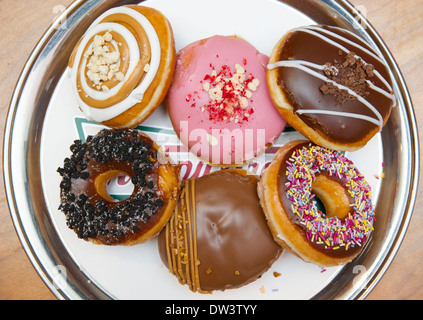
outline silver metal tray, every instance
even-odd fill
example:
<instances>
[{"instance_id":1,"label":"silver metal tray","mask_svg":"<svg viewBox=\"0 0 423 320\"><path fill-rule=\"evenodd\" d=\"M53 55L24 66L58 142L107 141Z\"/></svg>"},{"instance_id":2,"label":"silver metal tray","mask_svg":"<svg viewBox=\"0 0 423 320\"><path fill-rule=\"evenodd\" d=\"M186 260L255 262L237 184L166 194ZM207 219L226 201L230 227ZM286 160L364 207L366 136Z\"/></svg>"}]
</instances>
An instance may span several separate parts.
<instances>
[{"instance_id":1,"label":"silver metal tray","mask_svg":"<svg viewBox=\"0 0 423 320\"><path fill-rule=\"evenodd\" d=\"M76 42L95 18L110 7L137 2L128 0L77 0L69 7L47 31L30 56L21 74L11 101L4 134L4 155L3 162L5 187L11 216L23 247L39 275L59 299L110 299L122 297L104 288L102 283L82 266L77 254L58 229L55 220L56 212L52 212L48 197L45 193L45 173L43 169L43 135L46 127L46 115L53 96L66 68L68 58ZM385 177L377 181L376 213L377 221L371 238L360 255L352 263L334 270L321 286L316 287L300 298L319 299L363 299L381 278L394 258L405 234L411 217L417 191L419 164L419 148L415 117L410 97L400 71L388 49L376 32L350 3L340 0L307 0L299 1L250 0L242 2L243 7L260 13L263 7L280 6L315 23L340 26L356 32L362 36L378 50L390 67L395 84L394 88L398 99L398 105L394 110L386 126L376 139L377 161L384 161L383 172ZM188 0L172 1L172 10L178 10L179 2L183 8L178 11L181 19L188 10L195 10L180 3ZM239 5L241 0L226 0L228 4ZM156 5L160 0L145 1L146 5ZM284 298L276 294L262 297L275 299ZM217 33L211 26L210 35ZM55 154L55 149L46 151ZM175 11L168 11L175 17ZM193 26L187 25L187 30ZM171 285L179 286L176 282Z\"/></svg>"}]
</instances>

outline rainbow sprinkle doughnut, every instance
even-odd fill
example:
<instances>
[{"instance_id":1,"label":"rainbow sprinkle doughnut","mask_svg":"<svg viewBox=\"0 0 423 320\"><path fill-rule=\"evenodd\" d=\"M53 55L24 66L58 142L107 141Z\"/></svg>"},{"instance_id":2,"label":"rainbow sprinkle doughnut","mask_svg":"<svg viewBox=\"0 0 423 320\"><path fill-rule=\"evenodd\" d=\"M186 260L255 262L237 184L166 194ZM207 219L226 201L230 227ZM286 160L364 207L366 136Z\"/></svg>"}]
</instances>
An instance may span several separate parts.
<instances>
[{"instance_id":1,"label":"rainbow sprinkle doughnut","mask_svg":"<svg viewBox=\"0 0 423 320\"><path fill-rule=\"evenodd\" d=\"M374 211L371 200L371 188L354 164L340 152L335 151L311 144L295 150L286 162L286 185L287 191L286 196L292 203L291 210L299 217L299 224L303 227L308 241L319 245L324 245L324 249L336 251L342 248L346 251L356 246L362 246L373 229L373 224L375 220ZM312 199L316 196L312 191L312 186L317 176L322 173L342 183L350 197L352 211L343 220L335 216L327 218Z\"/></svg>"}]
</instances>

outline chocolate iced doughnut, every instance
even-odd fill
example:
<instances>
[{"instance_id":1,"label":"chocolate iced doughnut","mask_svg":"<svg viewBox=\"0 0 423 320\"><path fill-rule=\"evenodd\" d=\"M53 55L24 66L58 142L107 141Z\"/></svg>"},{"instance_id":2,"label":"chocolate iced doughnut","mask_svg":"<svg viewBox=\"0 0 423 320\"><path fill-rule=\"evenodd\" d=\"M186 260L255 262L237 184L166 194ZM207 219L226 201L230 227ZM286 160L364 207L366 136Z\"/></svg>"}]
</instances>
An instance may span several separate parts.
<instances>
[{"instance_id":1,"label":"chocolate iced doughnut","mask_svg":"<svg viewBox=\"0 0 423 320\"><path fill-rule=\"evenodd\" d=\"M317 144L331 149L352 151L363 147L385 124L396 101L388 68L371 46L352 32L337 27L319 26L309 26L295 29L285 35L275 46L269 61L267 79L270 94L276 107L288 123L313 142Z\"/></svg>"},{"instance_id":2,"label":"chocolate iced doughnut","mask_svg":"<svg viewBox=\"0 0 423 320\"><path fill-rule=\"evenodd\" d=\"M64 160L64 167L57 170L62 177L60 185L61 193L61 202L59 209L66 214L67 226L75 231L78 237L98 244L113 245L132 245L149 240L163 228L169 219L176 204L179 191L179 167L174 165L170 161L157 145L147 136L136 130L128 129L118 129L110 130L104 129L94 136L88 136L86 141L76 140L70 148L72 155ZM130 176L134 187L133 193L126 199L121 201L114 200L107 192L106 187L108 180L121 175Z\"/></svg>"},{"instance_id":3,"label":"chocolate iced doughnut","mask_svg":"<svg viewBox=\"0 0 423 320\"><path fill-rule=\"evenodd\" d=\"M248 174L243 170L223 170L195 179L191 179L186 181L174 213L166 227L159 235L158 240L159 251L162 261L177 278L181 284L188 284L192 292L209 293L215 290L222 290L240 287L255 280L265 272L278 258L284 250L273 240L257 196L257 186L258 178Z\"/></svg>"}]
</instances>

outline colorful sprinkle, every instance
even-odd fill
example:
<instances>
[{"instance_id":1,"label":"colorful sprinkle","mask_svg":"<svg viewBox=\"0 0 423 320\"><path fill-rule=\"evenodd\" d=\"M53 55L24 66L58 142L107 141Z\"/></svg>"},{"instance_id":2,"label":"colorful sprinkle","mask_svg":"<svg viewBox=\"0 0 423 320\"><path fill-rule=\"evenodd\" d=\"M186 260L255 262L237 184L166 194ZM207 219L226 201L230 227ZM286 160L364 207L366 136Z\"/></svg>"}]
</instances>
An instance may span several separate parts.
<instances>
[{"instance_id":1,"label":"colorful sprinkle","mask_svg":"<svg viewBox=\"0 0 423 320\"><path fill-rule=\"evenodd\" d=\"M331 150L319 146L311 145L294 152L287 162L286 173L289 187L286 196L292 203L291 209L300 219L300 224L305 228L307 241L324 244L326 249L331 250L349 249L355 246L362 246L373 229L374 218L374 208L371 201L371 188L351 161L340 152ZM342 220L337 217L327 217L317 207L313 200L312 185L316 175L323 173L339 178L354 202L350 205L355 211Z\"/></svg>"}]
</instances>

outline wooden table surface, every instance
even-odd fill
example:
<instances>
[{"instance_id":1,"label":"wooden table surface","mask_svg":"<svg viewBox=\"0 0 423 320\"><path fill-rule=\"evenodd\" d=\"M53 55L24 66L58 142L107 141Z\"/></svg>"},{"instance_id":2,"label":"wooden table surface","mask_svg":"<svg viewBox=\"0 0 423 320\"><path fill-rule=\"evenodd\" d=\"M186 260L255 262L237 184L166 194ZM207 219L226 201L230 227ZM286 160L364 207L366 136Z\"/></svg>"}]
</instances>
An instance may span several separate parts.
<instances>
[{"instance_id":1,"label":"wooden table surface","mask_svg":"<svg viewBox=\"0 0 423 320\"><path fill-rule=\"evenodd\" d=\"M423 84L418 81L423 81L423 0L352 0L353 5L359 6L390 48L405 78L413 100L419 130L422 134L423 114ZM69 0L0 0L0 125L4 126L10 100L16 83L26 60L39 39L58 14L73 1ZM411 222L401 247L387 272L366 299L423 299L423 246L419 243L423 227L423 206L422 187L423 179L420 179L416 204ZM56 299L38 275L28 259L15 232L9 213L3 184L0 184L0 299Z\"/></svg>"}]
</instances>

